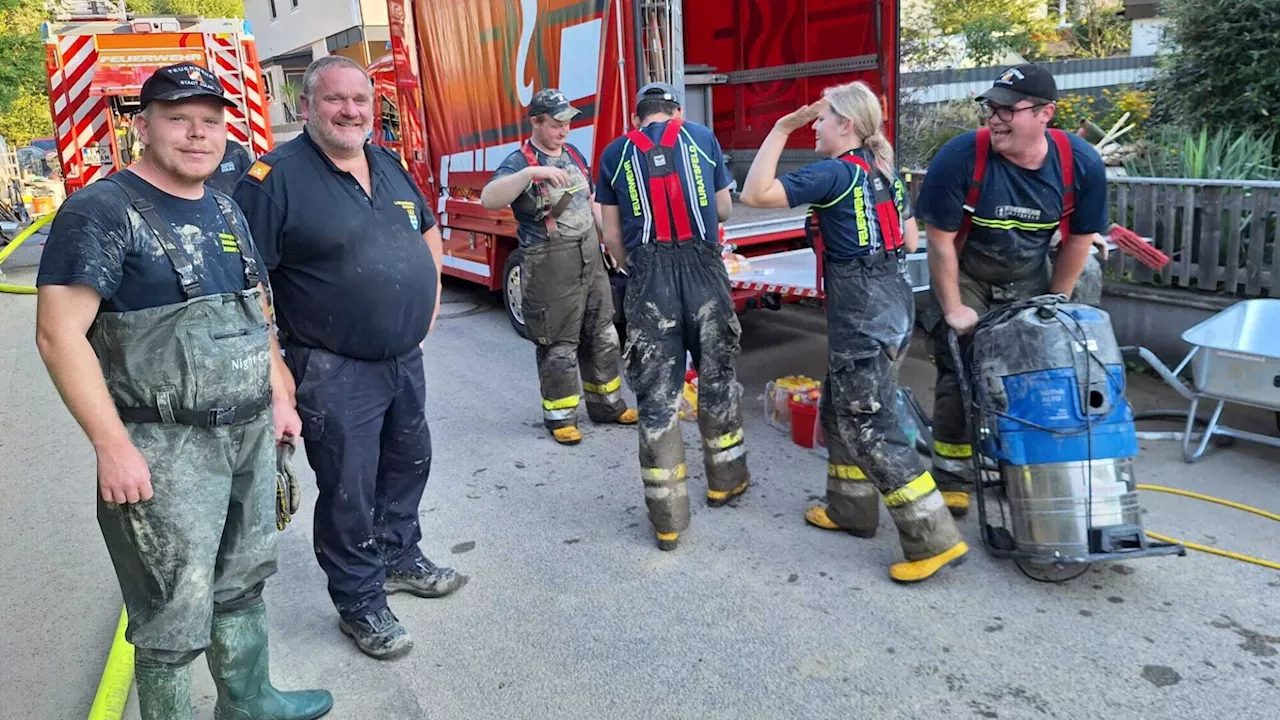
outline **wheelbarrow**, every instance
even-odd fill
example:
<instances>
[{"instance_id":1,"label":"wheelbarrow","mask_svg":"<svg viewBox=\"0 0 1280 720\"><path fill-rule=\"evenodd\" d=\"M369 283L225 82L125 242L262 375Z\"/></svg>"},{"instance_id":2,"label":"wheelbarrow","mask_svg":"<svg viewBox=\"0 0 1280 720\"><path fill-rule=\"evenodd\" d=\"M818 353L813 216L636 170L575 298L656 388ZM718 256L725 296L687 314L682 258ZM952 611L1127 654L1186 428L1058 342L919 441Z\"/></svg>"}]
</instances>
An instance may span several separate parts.
<instances>
[{"instance_id":1,"label":"wheelbarrow","mask_svg":"<svg viewBox=\"0 0 1280 720\"><path fill-rule=\"evenodd\" d=\"M1121 349L1127 359L1141 358L1169 385L1190 403L1182 439L1183 459L1190 464L1202 458L1212 438L1219 436L1240 439L1280 448L1280 438L1226 427L1219 424L1223 407L1229 402L1275 411L1280 430L1280 299L1252 299L1239 302L1194 326L1182 334L1183 341L1193 346L1181 363L1172 371L1147 348L1130 346ZM1197 411L1201 400L1217 403L1199 438L1193 433L1198 420ZM1192 387L1188 387L1179 377L1189 364L1192 372Z\"/></svg>"}]
</instances>

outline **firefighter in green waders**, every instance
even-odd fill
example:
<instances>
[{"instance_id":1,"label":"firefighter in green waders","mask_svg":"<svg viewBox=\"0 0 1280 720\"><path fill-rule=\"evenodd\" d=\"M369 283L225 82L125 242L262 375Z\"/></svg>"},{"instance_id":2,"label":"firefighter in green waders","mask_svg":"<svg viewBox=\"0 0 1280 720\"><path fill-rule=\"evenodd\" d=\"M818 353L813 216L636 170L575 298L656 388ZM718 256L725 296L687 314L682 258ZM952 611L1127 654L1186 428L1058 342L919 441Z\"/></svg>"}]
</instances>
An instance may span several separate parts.
<instances>
[{"instance_id":1,"label":"firefighter in green waders","mask_svg":"<svg viewBox=\"0 0 1280 720\"><path fill-rule=\"evenodd\" d=\"M775 208L811 205L811 234L822 273L828 326L829 369L820 406L820 420L828 439L827 505L808 508L805 519L814 526L870 538L876 533L881 498L897 528L906 561L891 566L890 577L897 582L921 582L945 567L962 563L969 551L932 476L903 431L896 411L897 375L910 343L914 319L914 299L901 267L903 252L914 249L918 233L914 220L901 218L909 215L904 186L893 170L893 150L882 131L881 105L866 83L858 82L827 88L822 99L778 120L753 161L741 195L745 205ZM816 136L815 152L827 158L777 179L776 166L790 134L811 122Z\"/></svg>"},{"instance_id":2,"label":"firefighter in green waders","mask_svg":"<svg viewBox=\"0 0 1280 720\"><path fill-rule=\"evenodd\" d=\"M576 445L583 438L578 428L579 374L589 417L596 423L636 424L638 412L627 407L622 395L619 368L620 341L614 323L612 291L600 247L600 237L588 167L581 152L567 141L571 120L580 113L557 89L544 89L535 94L527 110L533 127L530 139L504 160L482 192L481 204L492 211L510 205L517 221L521 249L522 313L530 338L537 344L536 357L541 390L544 423L559 444Z\"/></svg>"},{"instance_id":3,"label":"firefighter in green waders","mask_svg":"<svg viewBox=\"0 0 1280 720\"><path fill-rule=\"evenodd\" d=\"M285 446L301 431L289 380L271 330L260 260L243 216L228 197L204 186L225 153L227 100L216 77L198 65L184 64L158 69L141 90L142 111L136 122L145 150L139 162L68 197L52 226L40 266L37 329L38 347L59 392L96 450L99 493L98 520L130 615L126 638L135 648L135 680L143 720L192 719L192 662L204 652L217 689L216 718L302 720L324 716L334 704L327 690L283 692L272 687L268 669L268 625L261 591L277 567L277 531L293 510L277 484L277 468L288 463Z\"/></svg>"},{"instance_id":4,"label":"firefighter in green waders","mask_svg":"<svg viewBox=\"0 0 1280 720\"><path fill-rule=\"evenodd\" d=\"M626 366L629 383L636 393L640 416L639 461L649 517L661 550L674 550L691 520L678 406L689 353L699 374L698 413L709 506L721 507L746 490L750 481L741 413L741 389L734 367L741 331L733 305L727 271L721 258L718 228L730 215L729 178L721 147L709 128L684 120L679 92L669 84L653 83L642 87L637 96L633 131L611 142L602 153L596 195L601 201L605 244L629 274L624 305L628 331Z\"/></svg>"}]
</instances>

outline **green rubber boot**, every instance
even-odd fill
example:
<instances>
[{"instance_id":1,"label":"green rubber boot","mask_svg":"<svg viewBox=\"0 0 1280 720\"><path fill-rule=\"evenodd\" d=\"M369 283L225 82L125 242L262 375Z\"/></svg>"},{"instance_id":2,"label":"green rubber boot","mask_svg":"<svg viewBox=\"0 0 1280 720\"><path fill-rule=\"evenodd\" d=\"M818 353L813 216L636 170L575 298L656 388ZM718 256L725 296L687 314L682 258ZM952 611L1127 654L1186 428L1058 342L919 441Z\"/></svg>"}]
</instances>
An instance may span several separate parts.
<instances>
[{"instance_id":1,"label":"green rubber boot","mask_svg":"<svg viewBox=\"0 0 1280 720\"><path fill-rule=\"evenodd\" d=\"M264 605L260 603L247 609L214 615L211 645L206 652L209 668L218 690L214 716L216 720L312 720L322 717L332 709L334 699L327 690L313 690L282 692L272 686L269 678L267 622Z\"/></svg>"},{"instance_id":2,"label":"green rubber boot","mask_svg":"<svg viewBox=\"0 0 1280 720\"><path fill-rule=\"evenodd\" d=\"M135 662L134 673L141 720L192 720L193 714L191 695L192 673L191 664L172 664L138 658Z\"/></svg>"}]
</instances>

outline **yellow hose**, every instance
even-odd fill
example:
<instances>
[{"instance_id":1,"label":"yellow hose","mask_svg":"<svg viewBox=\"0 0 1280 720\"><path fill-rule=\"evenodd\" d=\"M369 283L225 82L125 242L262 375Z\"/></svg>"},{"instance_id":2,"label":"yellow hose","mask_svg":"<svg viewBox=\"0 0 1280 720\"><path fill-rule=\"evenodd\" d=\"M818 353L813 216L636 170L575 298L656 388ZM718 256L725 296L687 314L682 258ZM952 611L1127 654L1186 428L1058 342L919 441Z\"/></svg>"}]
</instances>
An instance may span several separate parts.
<instances>
[{"instance_id":1,"label":"yellow hose","mask_svg":"<svg viewBox=\"0 0 1280 720\"><path fill-rule=\"evenodd\" d=\"M134 647L124 638L128 622L127 610L122 607L115 635L95 699L88 716L88 720L119 720L123 714L133 681L134 665Z\"/></svg>"},{"instance_id":2,"label":"yellow hose","mask_svg":"<svg viewBox=\"0 0 1280 720\"><path fill-rule=\"evenodd\" d=\"M1239 503L1185 490L1154 485L1140 484L1135 487L1141 490L1164 492L1222 505L1256 514L1274 521L1280 522L1280 515ZM1147 531L1148 536L1160 542L1180 544L1187 548L1273 569L1280 570L1280 563L1270 561L1203 545L1178 540L1155 532Z\"/></svg>"},{"instance_id":3,"label":"yellow hose","mask_svg":"<svg viewBox=\"0 0 1280 720\"><path fill-rule=\"evenodd\" d=\"M41 217L22 231L19 235L0 251L0 265L4 262L11 254L37 231L52 220L57 212L53 212ZM28 286L0 283L0 292L19 294L37 294L37 288L33 286Z\"/></svg>"},{"instance_id":4,"label":"yellow hose","mask_svg":"<svg viewBox=\"0 0 1280 720\"><path fill-rule=\"evenodd\" d=\"M1154 485L1138 484L1136 489L1170 493L1219 504L1253 513L1280 523L1280 515L1242 504L1210 496L1174 488Z\"/></svg>"}]
</instances>

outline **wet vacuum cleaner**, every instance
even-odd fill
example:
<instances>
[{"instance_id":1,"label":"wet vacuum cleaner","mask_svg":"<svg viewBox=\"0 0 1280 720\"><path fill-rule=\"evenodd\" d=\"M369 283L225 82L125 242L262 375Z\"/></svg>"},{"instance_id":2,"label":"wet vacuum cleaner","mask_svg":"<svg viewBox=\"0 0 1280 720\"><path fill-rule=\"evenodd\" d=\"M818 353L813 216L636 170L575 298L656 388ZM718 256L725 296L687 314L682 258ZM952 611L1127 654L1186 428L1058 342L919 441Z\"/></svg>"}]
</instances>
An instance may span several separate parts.
<instances>
[{"instance_id":1,"label":"wet vacuum cleaner","mask_svg":"<svg viewBox=\"0 0 1280 720\"><path fill-rule=\"evenodd\" d=\"M1062 295L1046 295L992 309L962 344L953 331L948 339L970 415L979 523L984 546L996 557L1012 558L1023 573L1037 581L1062 582L1082 575L1092 563L1187 553L1183 545L1155 542L1143 531L1134 461L1139 452L1133 411L1126 399L1125 365L1107 313L1089 305L1071 303Z\"/></svg>"}]
</instances>

